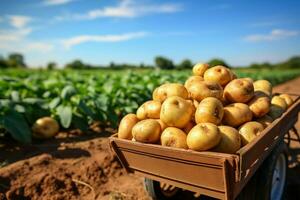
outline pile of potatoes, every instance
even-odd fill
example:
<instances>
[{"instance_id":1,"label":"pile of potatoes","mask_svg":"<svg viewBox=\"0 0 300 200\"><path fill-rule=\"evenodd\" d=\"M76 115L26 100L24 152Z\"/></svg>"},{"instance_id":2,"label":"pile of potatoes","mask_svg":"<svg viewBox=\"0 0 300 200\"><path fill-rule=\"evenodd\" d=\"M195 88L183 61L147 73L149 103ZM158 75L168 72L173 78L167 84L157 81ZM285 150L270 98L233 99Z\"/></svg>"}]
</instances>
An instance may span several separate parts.
<instances>
[{"instance_id":1,"label":"pile of potatoes","mask_svg":"<svg viewBox=\"0 0 300 200\"><path fill-rule=\"evenodd\" d=\"M148 101L141 105L135 114L127 114L120 122L118 133L119 138L131 140L135 142L158 144L165 146L188 149L199 151L213 151L227 153L234 153L242 147L250 142L258 135L274 120L280 117L287 108L293 103L293 99L289 95L285 94L277 96L272 96L272 85L266 80L258 80L254 82L251 78L239 78L229 69L221 65L211 67L207 64L202 64L198 63L193 68L193 75L188 78L184 85L177 83L167 83L160 86L153 91L153 100Z\"/></svg>"}]
</instances>

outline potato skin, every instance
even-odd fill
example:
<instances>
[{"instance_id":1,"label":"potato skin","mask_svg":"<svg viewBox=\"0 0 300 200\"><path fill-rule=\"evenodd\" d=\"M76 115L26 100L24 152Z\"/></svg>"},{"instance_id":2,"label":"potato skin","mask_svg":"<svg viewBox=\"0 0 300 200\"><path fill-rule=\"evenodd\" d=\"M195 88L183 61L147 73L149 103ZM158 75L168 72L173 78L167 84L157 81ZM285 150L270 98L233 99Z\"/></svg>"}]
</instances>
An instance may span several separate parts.
<instances>
[{"instance_id":1,"label":"potato skin","mask_svg":"<svg viewBox=\"0 0 300 200\"><path fill-rule=\"evenodd\" d=\"M242 141L242 145L244 146L249 143L253 140L254 140L256 136L260 134L264 129L263 125L261 123L254 121L250 121L252 122L248 122L239 127L239 133L241 136Z\"/></svg>"},{"instance_id":2,"label":"potato skin","mask_svg":"<svg viewBox=\"0 0 300 200\"><path fill-rule=\"evenodd\" d=\"M271 96L272 94L272 85L269 81L265 80L258 80L254 82L253 81L254 91L260 91L265 93L266 95Z\"/></svg>"},{"instance_id":3,"label":"potato skin","mask_svg":"<svg viewBox=\"0 0 300 200\"><path fill-rule=\"evenodd\" d=\"M203 151L211 149L216 146L220 142L221 136L219 130L217 126L211 123L199 123L191 129L187 136L187 144L189 148L190 149L198 151Z\"/></svg>"},{"instance_id":4,"label":"potato skin","mask_svg":"<svg viewBox=\"0 0 300 200\"><path fill-rule=\"evenodd\" d=\"M155 89L152 96L153 96L153 100L163 102L169 97L174 96L178 96L184 99L188 99L189 98L189 94L187 90L182 84L176 83L167 83L165 84L164 84Z\"/></svg>"},{"instance_id":5,"label":"potato skin","mask_svg":"<svg viewBox=\"0 0 300 200\"><path fill-rule=\"evenodd\" d=\"M250 109L252 112L253 116L258 118L263 116L267 114L268 113L270 109L271 103L269 96L268 96L264 93L260 91L256 91L253 97L248 104Z\"/></svg>"},{"instance_id":6,"label":"potato skin","mask_svg":"<svg viewBox=\"0 0 300 200\"><path fill-rule=\"evenodd\" d=\"M196 82L203 81L204 80L202 76L197 76L193 75L195 76L190 76L185 82L184 86L187 88L188 88Z\"/></svg>"},{"instance_id":7,"label":"potato skin","mask_svg":"<svg viewBox=\"0 0 300 200\"><path fill-rule=\"evenodd\" d=\"M157 120L153 119L147 119L140 121L133 126L132 130L132 134L134 139L139 142L148 143L157 143L160 139L161 130L161 126Z\"/></svg>"},{"instance_id":8,"label":"potato skin","mask_svg":"<svg viewBox=\"0 0 300 200\"><path fill-rule=\"evenodd\" d=\"M161 102L159 101L151 100L146 102L139 107L137 111L137 117L140 121L141 120L149 118L155 119L159 119L160 115L161 106Z\"/></svg>"},{"instance_id":9,"label":"potato skin","mask_svg":"<svg viewBox=\"0 0 300 200\"><path fill-rule=\"evenodd\" d=\"M252 113L247 104L239 103L232 103L234 104L230 104L224 107L224 115L222 121L223 124L226 125L234 127L236 127L244 123L252 120Z\"/></svg>"},{"instance_id":10,"label":"potato skin","mask_svg":"<svg viewBox=\"0 0 300 200\"><path fill-rule=\"evenodd\" d=\"M198 63L193 67L193 71L192 69L194 75L199 76L203 76L205 72L209 67L209 64L202 63Z\"/></svg>"},{"instance_id":11,"label":"potato skin","mask_svg":"<svg viewBox=\"0 0 300 200\"><path fill-rule=\"evenodd\" d=\"M290 95L286 94L280 94L279 97L283 98L285 101L287 105L287 107L290 107L293 103L294 101Z\"/></svg>"},{"instance_id":12,"label":"potato skin","mask_svg":"<svg viewBox=\"0 0 300 200\"><path fill-rule=\"evenodd\" d=\"M204 74L204 80L206 81L210 81L218 83L222 86L224 86L229 82L232 80L232 74L229 69L223 66L219 65L212 67L206 70Z\"/></svg>"},{"instance_id":13,"label":"potato skin","mask_svg":"<svg viewBox=\"0 0 300 200\"><path fill-rule=\"evenodd\" d=\"M242 78L243 79L235 79L230 82L225 86L224 91L224 97L228 102L235 103L245 103L249 101L253 96L254 94L254 90L253 83L246 79Z\"/></svg>"},{"instance_id":14,"label":"potato skin","mask_svg":"<svg viewBox=\"0 0 300 200\"><path fill-rule=\"evenodd\" d=\"M198 106L195 115L196 124L201 123L209 122L217 125L221 123L223 116L224 113L223 108L222 102L216 98L212 97L208 97L204 99L203 99Z\"/></svg>"},{"instance_id":15,"label":"potato skin","mask_svg":"<svg viewBox=\"0 0 300 200\"><path fill-rule=\"evenodd\" d=\"M179 129L174 127L168 127L162 132L161 137L161 142L162 146L165 146L179 148L187 149L188 147L186 141L186 133Z\"/></svg>"},{"instance_id":16,"label":"potato skin","mask_svg":"<svg viewBox=\"0 0 300 200\"><path fill-rule=\"evenodd\" d=\"M33 137L43 139L45 139L53 137L59 132L59 126L58 122L54 119L50 117L44 117L40 118L33 124L32 129L32 133Z\"/></svg>"},{"instance_id":17,"label":"potato skin","mask_svg":"<svg viewBox=\"0 0 300 200\"><path fill-rule=\"evenodd\" d=\"M201 82L196 82L188 88L187 88L191 98L199 102L208 97L214 97L218 99L222 99L223 91L223 89L221 85L217 83L209 81L203 81Z\"/></svg>"},{"instance_id":18,"label":"potato skin","mask_svg":"<svg viewBox=\"0 0 300 200\"><path fill-rule=\"evenodd\" d=\"M234 153L240 149L241 145L241 137L239 134L238 130L232 127L228 126L218 126L221 136L221 140L219 144L213 149L213 151L227 153Z\"/></svg>"},{"instance_id":19,"label":"potato skin","mask_svg":"<svg viewBox=\"0 0 300 200\"><path fill-rule=\"evenodd\" d=\"M132 138L132 129L133 127L139 120L135 114L128 114L124 116L120 122L118 132L118 138L131 140Z\"/></svg>"}]
</instances>

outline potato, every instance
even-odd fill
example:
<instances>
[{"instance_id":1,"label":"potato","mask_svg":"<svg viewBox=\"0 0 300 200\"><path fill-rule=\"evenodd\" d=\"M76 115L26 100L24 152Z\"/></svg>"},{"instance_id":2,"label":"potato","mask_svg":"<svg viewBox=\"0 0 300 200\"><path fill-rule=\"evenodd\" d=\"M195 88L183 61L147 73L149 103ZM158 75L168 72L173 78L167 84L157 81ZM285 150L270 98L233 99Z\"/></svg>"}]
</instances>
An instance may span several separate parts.
<instances>
[{"instance_id":1,"label":"potato","mask_svg":"<svg viewBox=\"0 0 300 200\"><path fill-rule=\"evenodd\" d=\"M287 104L285 100L279 96L274 96L271 101L271 104L277 106L281 107L284 111L287 109Z\"/></svg>"},{"instance_id":2,"label":"potato","mask_svg":"<svg viewBox=\"0 0 300 200\"><path fill-rule=\"evenodd\" d=\"M205 81L209 81L218 83L222 86L224 86L229 82L230 82L232 78L232 74L229 69L223 66L219 65L206 70L204 74L204 79Z\"/></svg>"},{"instance_id":3,"label":"potato","mask_svg":"<svg viewBox=\"0 0 300 200\"><path fill-rule=\"evenodd\" d=\"M188 122L188 124L182 129L187 135L191 129L196 125L193 121L192 121Z\"/></svg>"},{"instance_id":4,"label":"potato","mask_svg":"<svg viewBox=\"0 0 300 200\"><path fill-rule=\"evenodd\" d=\"M168 126L176 127L178 128L182 128L186 126L189 121L191 121L193 113L192 114L193 110L191 103L190 103L186 100L180 97L176 96L171 96L173 97L169 97L163 102L160 115L160 119Z\"/></svg>"},{"instance_id":5,"label":"potato","mask_svg":"<svg viewBox=\"0 0 300 200\"><path fill-rule=\"evenodd\" d=\"M197 124L200 123L209 122L217 125L221 123L223 116L224 113L223 108L222 102L216 98L212 97L207 97L201 101L196 111L195 115L195 119Z\"/></svg>"},{"instance_id":6,"label":"potato","mask_svg":"<svg viewBox=\"0 0 300 200\"><path fill-rule=\"evenodd\" d=\"M280 94L279 97L283 98L285 101L287 105L287 107L288 107L292 105L294 101L290 95L286 94Z\"/></svg>"},{"instance_id":7,"label":"potato","mask_svg":"<svg viewBox=\"0 0 300 200\"><path fill-rule=\"evenodd\" d=\"M239 129L239 134L241 135L242 143L243 146L249 143L253 140L254 140L256 136L260 134L264 129L263 125L258 122L254 121L253 121L243 124Z\"/></svg>"},{"instance_id":8,"label":"potato","mask_svg":"<svg viewBox=\"0 0 300 200\"><path fill-rule=\"evenodd\" d=\"M163 102L167 97L176 96L182 97L184 99L188 99L189 95L188 91L187 90L183 85L176 83L166 83L168 84L164 84L154 90L153 95L153 100Z\"/></svg>"},{"instance_id":9,"label":"potato","mask_svg":"<svg viewBox=\"0 0 300 200\"><path fill-rule=\"evenodd\" d=\"M264 115L264 116L257 119L255 120L260 123L265 127L263 128L265 128L273 122L273 119L268 115Z\"/></svg>"},{"instance_id":10,"label":"potato","mask_svg":"<svg viewBox=\"0 0 300 200\"><path fill-rule=\"evenodd\" d=\"M241 103L235 103L227 105L223 108L224 112L224 116L223 117L222 122L224 125L228 125L234 127L236 127L244 123L252 120L252 113L248 106L248 105Z\"/></svg>"},{"instance_id":11,"label":"potato","mask_svg":"<svg viewBox=\"0 0 300 200\"><path fill-rule=\"evenodd\" d=\"M266 95L271 96L272 94L272 86L270 82L266 80L258 80L253 83L254 89L256 91L260 91L265 93Z\"/></svg>"},{"instance_id":12,"label":"potato","mask_svg":"<svg viewBox=\"0 0 300 200\"><path fill-rule=\"evenodd\" d=\"M229 126L218 126L221 136L221 140L217 146L213 149L213 151L227 153L234 153L240 149L241 145L241 138L238 131L234 128Z\"/></svg>"},{"instance_id":13,"label":"potato","mask_svg":"<svg viewBox=\"0 0 300 200\"><path fill-rule=\"evenodd\" d=\"M268 114L273 120L277 119L278 118L283 114L285 110L281 107L276 105L271 105L270 110Z\"/></svg>"},{"instance_id":14,"label":"potato","mask_svg":"<svg viewBox=\"0 0 300 200\"><path fill-rule=\"evenodd\" d=\"M209 65L207 64L200 63L196 64L193 68L193 74L197 76L203 76L205 72L209 67Z\"/></svg>"},{"instance_id":15,"label":"potato","mask_svg":"<svg viewBox=\"0 0 300 200\"><path fill-rule=\"evenodd\" d=\"M157 120L153 119L147 119L140 121L135 124L132 129L132 134L134 139L139 142L148 143L155 143L159 142L161 133L161 126Z\"/></svg>"},{"instance_id":16,"label":"potato","mask_svg":"<svg viewBox=\"0 0 300 200\"><path fill-rule=\"evenodd\" d=\"M212 82L204 81L200 82L196 82L188 88L187 88L189 92L192 99L197 101L199 102L203 100L204 98L209 97L215 97L219 99L221 99L223 94L223 90L220 84Z\"/></svg>"},{"instance_id":17,"label":"potato","mask_svg":"<svg viewBox=\"0 0 300 200\"><path fill-rule=\"evenodd\" d=\"M202 76L190 76L186 81L184 85L187 89L188 88L196 82L203 81L204 80Z\"/></svg>"},{"instance_id":18,"label":"potato","mask_svg":"<svg viewBox=\"0 0 300 200\"><path fill-rule=\"evenodd\" d=\"M260 91L256 91L253 97L248 104L250 109L252 112L253 116L257 117L261 117L265 115L269 112L271 104L269 96L268 96L264 93Z\"/></svg>"},{"instance_id":19,"label":"potato","mask_svg":"<svg viewBox=\"0 0 300 200\"><path fill-rule=\"evenodd\" d=\"M32 128L33 134L32 132L33 137L39 138L41 139L45 139L53 137L59 132L59 126L58 122L54 119L50 117L41 117L43 118L39 118L33 125Z\"/></svg>"},{"instance_id":20,"label":"potato","mask_svg":"<svg viewBox=\"0 0 300 200\"><path fill-rule=\"evenodd\" d=\"M225 86L224 91L224 96L227 101L233 103L245 103L249 101L253 96L254 95L254 91L253 84L248 80L243 78L241 79L235 79L230 82Z\"/></svg>"},{"instance_id":21,"label":"potato","mask_svg":"<svg viewBox=\"0 0 300 200\"><path fill-rule=\"evenodd\" d=\"M124 116L120 122L118 132L118 138L126 139L131 140L132 138L132 129L135 124L139 121L136 115L134 114L128 114Z\"/></svg>"},{"instance_id":22,"label":"potato","mask_svg":"<svg viewBox=\"0 0 300 200\"><path fill-rule=\"evenodd\" d=\"M160 119L156 119L156 121L158 121L161 127L161 131L164 131L168 126Z\"/></svg>"},{"instance_id":23,"label":"potato","mask_svg":"<svg viewBox=\"0 0 300 200\"><path fill-rule=\"evenodd\" d=\"M137 111L137 117L139 120L148 119L146 118L158 119L160 117L161 103L160 101L151 100L146 102L139 107Z\"/></svg>"},{"instance_id":24,"label":"potato","mask_svg":"<svg viewBox=\"0 0 300 200\"><path fill-rule=\"evenodd\" d=\"M221 137L221 135L217 126L211 123L199 123L191 129L187 136L187 144L190 149L198 151L203 151L208 150L216 146L217 146L220 141Z\"/></svg>"},{"instance_id":25,"label":"potato","mask_svg":"<svg viewBox=\"0 0 300 200\"><path fill-rule=\"evenodd\" d=\"M162 146L165 146L179 148L187 149L186 136L187 138L186 133L185 133L181 130L177 128L173 127L168 127L162 132L161 137L161 142Z\"/></svg>"}]
</instances>

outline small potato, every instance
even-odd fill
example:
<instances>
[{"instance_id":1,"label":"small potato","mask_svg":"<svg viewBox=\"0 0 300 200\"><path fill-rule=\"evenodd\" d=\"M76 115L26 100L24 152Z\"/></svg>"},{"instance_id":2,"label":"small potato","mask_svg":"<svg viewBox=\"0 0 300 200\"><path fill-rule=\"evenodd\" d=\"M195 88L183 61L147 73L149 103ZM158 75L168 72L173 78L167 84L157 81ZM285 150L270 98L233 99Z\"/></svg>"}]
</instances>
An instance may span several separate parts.
<instances>
[{"instance_id":1,"label":"small potato","mask_svg":"<svg viewBox=\"0 0 300 200\"><path fill-rule=\"evenodd\" d=\"M204 80L202 76L190 76L186 81L184 85L187 89L188 88L196 82L203 81Z\"/></svg>"},{"instance_id":2,"label":"small potato","mask_svg":"<svg viewBox=\"0 0 300 200\"><path fill-rule=\"evenodd\" d=\"M189 94L187 90L182 84L174 83L166 83L168 84L164 84L154 90L153 95L153 100L157 101L164 102L165 99L172 96L178 96L184 99L188 99L189 98Z\"/></svg>"},{"instance_id":3,"label":"small potato","mask_svg":"<svg viewBox=\"0 0 300 200\"><path fill-rule=\"evenodd\" d=\"M132 129L135 124L139 121L136 115L134 114L126 114L128 115L124 116L120 122L118 132L118 138L126 139L131 140L132 138Z\"/></svg>"},{"instance_id":4,"label":"small potato","mask_svg":"<svg viewBox=\"0 0 300 200\"><path fill-rule=\"evenodd\" d=\"M205 72L209 67L209 65L207 64L200 63L196 64L193 68L193 74L197 76L203 76Z\"/></svg>"},{"instance_id":5,"label":"small potato","mask_svg":"<svg viewBox=\"0 0 300 200\"><path fill-rule=\"evenodd\" d=\"M213 151L227 153L234 153L240 149L241 145L241 138L238 131L234 128L229 126L218 126L221 136L221 140L219 144L213 149Z\"/></svg>"},{"instance_id":6,"label":"small potato","mask_svg":"<svg viewBox=\"0 0 300 200\"><path fill-rule=\"evenodd\" d=\"M196 123L202 123L209 122L217 125L221 123L223 116L224 113L223 108L222 102L216 98L212 97L207 97L201 101L196 111L195 116Z\"/></svg>"},{"instance_id":7,"label":"small potato","mask_svg":"<svg viewBox=\"0 0 300 200\"><path fill-rule=\"evenodd\" d=\"M233 103L246 103L253 97L254 93L253 83L248 80L243 78L241 79L235 79L230 82L225 86L224 91L224 96L227 101Z\"/></svg>"},{"instance_id":8,"label":"small potato","mask_svg":"<svg viewBox=\"0 0 300 200\"><path fill-rule=\"evenodd\" d=\"M254 89L254 91L260 91L265 93L266 95L271 96L272 94L272 85L269 81L265 80L258 80L253 83Z\"/></svg>"},{"instance_id":9,"label":"small potato","mask_svg":"<svg viewBox=\"0 0 300 200\"><path fill-rule=\"evenodd\" d=\"M222 122L224 125L228 125L234 127L236 127L244 123L252 120L252 113L248 105L241 103L234 103L228 105L223 108L224 112Z\"/></svg>"},{"instance_id":10,"label":"small potato","mask_svg":"<svg viewBox=\"0 0 300 200\"><path fill-rule=\"evenodd\" d=\"M218 83L222 86L224 86L229 82L232 80L232 74L229 69L223 66L219 65L210 68L205 71L204 75L204 79L205 81L209 81Z\"/></svg>"},{"instance_id":11,"label":"small potato","mask_svg":"<svg viewBox=\"0 0 300 200\"><path fill-rule=\"evenodd\" d=\"M187 136L187 144L189 148L190 149L198 151L205 151L211 149L219 144L219 143L221 139L221 135L217 126L211 123L199 123L191 129Z\"/></svg>"},{"instance_id":12,"label":"small potato","mask_svg":"<svg viewBox=\"0 0 300 200\"><path fill-rule=\"evenodd\" d=\"M268 96L264 93L260 91L256 91L253 97L248 104L250 109L252 112L253 116L257 117L261 117L265 115L269 112L271 104L269 96Z\"/></svg>"},{"instance_id":13,"label":"small potato","mask_svg":"<svg viewBox=\"0 0 300 200\"><path fill-rule=\"evenodd\" d=\"M159 119L160 115L161 106L161 102L159 101L158 101L151 100L146 102L139 107L137 111L137 117L140 121L141 120L149 118L155 119Z\"/></svg>"},{"instance_id":14,"label":"small potato","mask_svg":"<svg viewBox=\"0 0 300 200\"><path fill-rule=\"evenodd\" d=\"M154 119L146 119L141 121L140 121L133 126L132 130L132 134L134 139L139 142L148 143L155 143L159 142L161 133L161 126L158 121L157 121Z\"/></svg>"},{"instance_id":15,"label":"small potato","mask_svg":"<svg viewBox=\"0 0 300 200\"><path fill-rule=\"evenodd\" d=\"M186 133L185 133L181 130L177 128L173 127L168 127L162 132L161 137L161 145L164 146L179 148L187 149L186 136L187 138Z\"/></svg>"},{"instance_id":16,"label":"small potato","mask_svg":"<svg viewBox=\"0 0 300 200\"><path fill-rule=\"evenodd\" d=\"M32 129L32 133L33 137L41 139L47 139L53 137L59 132L59 127L60 129L58 122L54 119L50 117L43 117L41 118L40 118L33 124Z\"/></svg>"},{"instance_id":17,"label":"small potato","mask_svg":"<svg viewBox=\"0 0 300 200\"><path fill-rule=\"evenodd\" d=\"M197 101L199 102L203 100L204 98L209 97L214 97L220 99L222 98L223 93L223 89L221 85L217 83L213 82L204 81L200 82L196 82L188 88L188 90L192 99Z\"/></svg>"},{"instance_id":18,"label":"small potato","mask_svg":"<svg viewBox=\"0 0 300 200\"><path fill-rule=\"evenodd\" d=\"M287 107L290 107L293 103L294 101L290 95L286 94L282 94L278 96L282 98L285 100L285 101L287 105Z\"/></svg>"},{"instance_id":19,"label":"small potato","mask_svg":"<svg viewBox=\"0 0 300 200\"><path fill-rule=\"evenodd\" d=\"M271 101L271 104L277 106L281 107L284 111L287 109L287 104L285 100L279 96L274 96Z\"/></svg>"},{"instance_id":20,"label":"small potato","mask_svg":"<svg viewBox=\"0 0 300 200\"><path fill-rule=\"evenodd\" d=\"M273 122L273 119L268 115L264 115L266 116L261 117L255 120L260 123L265 127L263 128L265 128Z\"/></svg>"},{"instance_id":21,"label":"small potato","mask_svg":"<svg viewBox=\"0 0 300 200\"><path fill-rule=\"evenodd\" d=\"M253 121L243 124L239 129L239 134L241 135L242 143L243 146L249 143L253 140L254 140L256 136L260 134L264 129L264 126L258 122L254 121Z\"/></svg>"}]
</instances>

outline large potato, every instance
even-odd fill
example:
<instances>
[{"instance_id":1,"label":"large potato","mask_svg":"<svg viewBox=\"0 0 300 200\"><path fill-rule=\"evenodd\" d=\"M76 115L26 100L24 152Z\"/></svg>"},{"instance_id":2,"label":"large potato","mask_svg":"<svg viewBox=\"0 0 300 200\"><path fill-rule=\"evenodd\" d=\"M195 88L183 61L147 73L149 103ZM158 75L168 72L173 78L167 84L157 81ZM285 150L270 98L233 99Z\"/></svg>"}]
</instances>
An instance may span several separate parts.
<instances>
[{"instance_id":1,"label":"large potato","mask_svg":"<svg viewBox=\"0 0 300 200\"><path fill-rule=\"evenodd\" d=\"M253 140L254 140L256 136L260 134L264 129L264 126L258 122L254 121L253 121L243 124L239 129L239 134L241 135L242 143L243 146L249 143Z\"/></svg>"},{"instance_id":2,"label":"large potato","mask_svg":"<svg viewBox=\"0 0 300 200\"><path fill-rule=\"evenodd\" d=\"M41 118L40 118L33 124L32 129L32 133L33 137L44 139L50 138L55 136L59 131L59 126L58 122L54 119L50 117L43 117Z\"/></svg>"},{"instance_id":3,"label":"large potato","mask_svg":"<svg viewBox=\"0 0 300 200\"><path fill-rule=\"evenodd\" d=\"M118 136L119 138L131 140L132 138L132 129L135 124L139 121L136 115L134 114L126 114L128 115L124 116L120 122L118 132Z\"/></svg>"},{"instance_id":4,"label":"large potato","mask_svg":"<svg viewBox=\"0 0 300 200\"><path fill-rule=\"evenodd\" d=\"M241 138L238 131L234 128L229 126L220 126L218 127L221 135L221 140L219 143L213 150L214 151L226 153L234 153L241 148Z\"/></svg>"},{"instance_id":5,"label":"large potato","mask_svg":"<svg viewBox=\"0 0 300 200\"><path fill-rule=\"evenodd\" d=\"M199 102L203 100L204 98L209 97L215 97L219 99L221 99L223 94L223 89L221 85L217 83L213 82L203 81L199 82L196 82L188 88L187 88L190 94L191 98Z\"/></svg>"},{"instance_id":6,"label":"large potato","mask_svg":"<svg viewBox=\"0 0 300 200\"><path fill-rule=\"evenodd\" d=\"M234 127L236 127L246 122L251 121L252 117L252 113L248 106L248 105L241 103L234 103L228 105L223 108L224 112L222 122L224 125L228 125Z\"/></svg>"},{"instance_id":7,"label":"large potato","mask_svg":"<svg viewBox=\"0 0 300 200\"><path fill-rule=\"evenodd\" d=\"M281 107L284 111L285 110L287 109L287 104L284 98L282 98L279 96L274 96L271 101L271 104L277 106Z\"/></svg>"},{"instance_id":8,"label":"large potato","mask_svg":"<svg viewBox=\"0 0 300 200\"><path fill-rule=\"evenodd\" d=\"M135 141L146 143L156 143L160 140L161 130L161 126L157 120L153 119L147 119L140 121L133 126L132 131L133 139L134 137Z\"/></svg>"},{"instance_id":9,"label":"large potato","mask_svg":"<svg viewBox=\"0 0 300 200\"><path fill-rule=\"evenodd\" d=\"M210 81L218 83L222 86L224 86L229 82L232 80L232 74L229 69L223 66L219 65L217 66L211 67L211 68L206 70L204 74L204 80L206 81Z\"/></svg>"},{"instance_id":10,"label":"large potato","mask_svg":"<svg viewBox=\"0 0 300 200\"><path fill-rule=\"evenodd\" d=\"M187 89L188 88L196 82L203 81L204 80L202 76L190 76L186 81L184 85Z\"/></svg>"},{"instance_id":11,"label":"large potato","mask_svg":"<svg viewBox=\"0 0 300 200\"><path fill-rule=\"evenodd\" d=\"M285 100L285 101L287 105L287 107L291 106L292 105L294 101L290 95L286 94L282 94L278 96L282 98Z\"/></svg>"},{"instance_id":12,"label":"large potato","mask_svg":"<svg viewBox=\"0 0 300 200\"><path fill-rule=\"evenodd\" d=\"M192 70L194 75L199 76L203 76L205 72L209 67L209 65L207 64L200 63L196 64L193 68L193 70Z\"/></svg>"},{"instance_id":13,"label":"large potato","mask_svg":"<svg viewBox=\"0 0 300 200\"><path fill-rule=\"evenodd\" d=\"M174 96L178 96L188 100L189 94L187 90L182 84L174 83L166 83L168 84L164 84L154 90L153 95L153 100L159 101L162 102L168 97Z\"/></svg>"},{"instance_id":14,"label":"large potato","mask_svg":"<svg viewBox=\"0 0 300 200\"><path fill-rule=\"evenodd\" d=\"M272 86L270 82L266 80L258 80L253 83L254 89L256 91L260 91L265 93L266 95L271 96L272 94Z\"/></svg>"},{"instance_id":15,"label":"large potato","mask_svg":"<svg viewBox=\"0 0 300 200\"><path fill-rule=\"evenodd\" d=\"M241 79L235 79L230 82L225 86L224 91L224 96L226 100L232 103L246 103L253 97L254 93L253 83L248 80L243 78Z\"/></svg>"},{"instance_id":16,"label":"large potato","mask_svg":"<svg viewBox=\"0 0 300 200\"><path fill-rule=\"evenodd\" d=\"M261 117L255 120L260 123L261 123L264 127L265 128L273 122L272 116L271 118L269 115L264 115L266 116Z\"/></svg>"},{"instance_id":17,"label":"large potato","mask_svg":"<svg viewBox=\"0 0 300 200\"><path fill-rule=\"evenodd\" d=\"M261 117L268 113L269 112L271 103L270 100L269 96L268 96L264 93L260 91L256 91L253 97L248 104L250 109L255 117Z\"/></svg>"},{"instance_id":18,"label":"large potato","mask_svg":"<svg viewBox=\"0 0 300 200\"><path fill-rule=\"evenodd\" d=\"M195 114L195 120L197 124L200 123L209 122L217 125L220 124L223 117L223 106L221 101L216 98L212 97L208 97L204 99L203 99L198 106L198 107Z\"/></svg>"},{"instance_id":19,"label":"large potato","mask_svg":"<svg viewBox=\"0 0 300 200\"><path fill-rule=\"evenodd\" d=\"M173 97L169 97L163 102L160 115L160 119L169 126L180 128L184 128L187 124L192 118L193 113L193 108L191 103L184 99L180 97L176 96L171 96Z\"/></svg>"},{"instance_id":20,"label":"large potato","mask_svg":"<svg viewBox=\"0 0 300 200\"><path fill-rule=\"evenodd\" d=\"M211 123L199 123L191 129L187 136L187 144L190 149L198 151L203 151L208 150L216 146L220 142L221 136L221 135L217 126Z\"/></svg>"},{"instance_id":21,"label":"large potato","mask_svg":"<svg viewBox=\"0 0 300 200\"><path fill-rule=\"evenodd\" d=\"M137 111L137 117L140 121L141 120L148 118L157 119L160 117L161 103L160 101L151 100L146 102L139 107Z\"/></svg>"},{"instance_id":22,"label":"large potato","mask_svg":"<svg viewBox=\"0 0 300 200\"><path fill-rule=\"evenodd\" d=\"M164 146L172 147L181 148L187 149L186 136L187 138L186 133L185 133L181 130L177 128L173 127L168 127L162 132L161 137L161 145Z\"/></svg>"}]
</instances>

